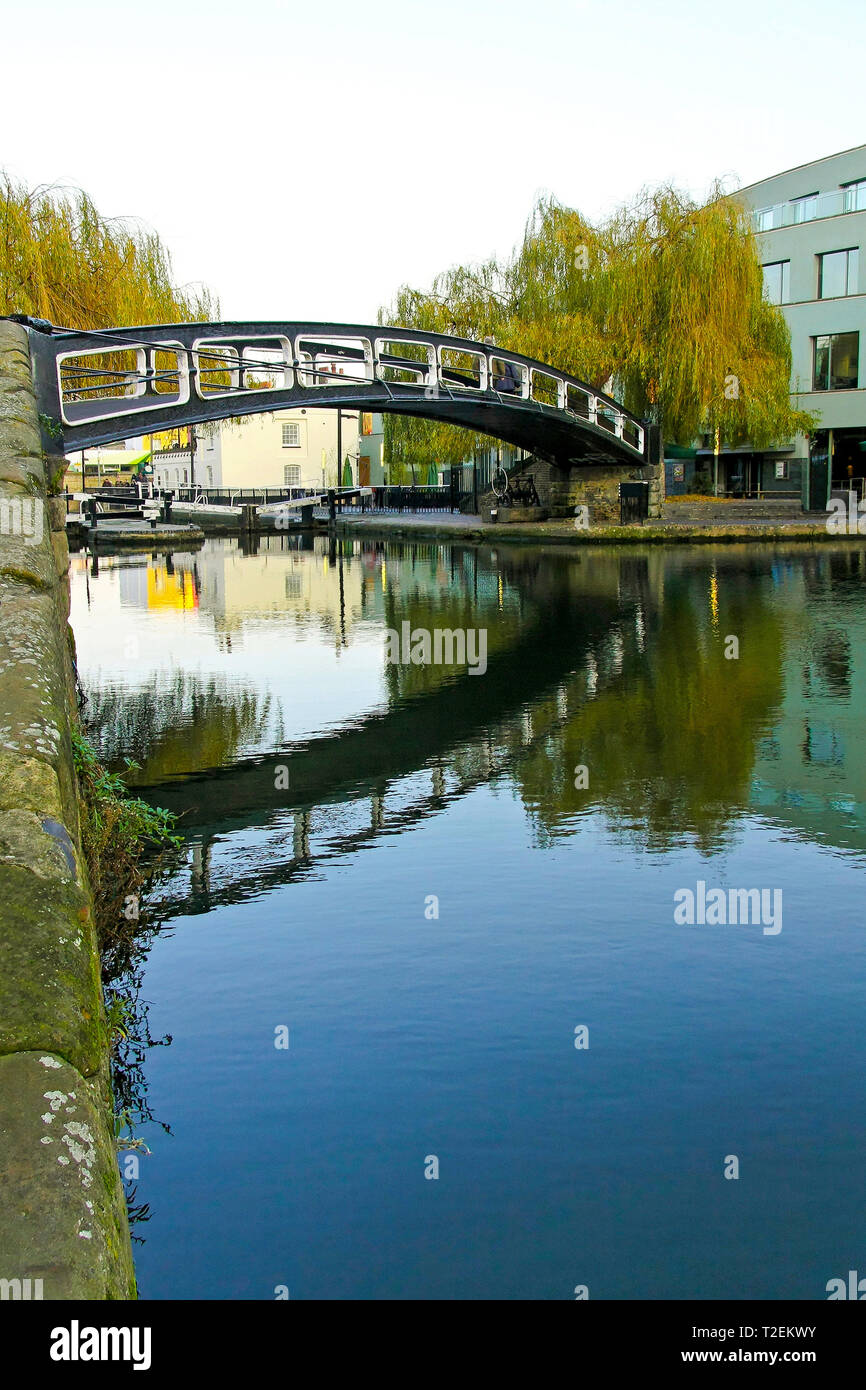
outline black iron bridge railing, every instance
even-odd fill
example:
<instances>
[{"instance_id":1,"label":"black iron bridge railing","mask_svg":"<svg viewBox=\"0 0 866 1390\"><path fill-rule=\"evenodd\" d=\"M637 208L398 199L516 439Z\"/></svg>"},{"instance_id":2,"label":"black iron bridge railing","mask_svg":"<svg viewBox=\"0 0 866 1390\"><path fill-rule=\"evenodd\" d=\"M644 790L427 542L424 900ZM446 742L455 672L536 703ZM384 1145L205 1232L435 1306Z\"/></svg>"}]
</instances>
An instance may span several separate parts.
<instances>
[{"instance_id":1,"label":"black iron bridge railing","mask_svg":"<svg viewBox=\"0 0 866 1390\"><path fill-rule=\"evenodd\" d=\"M305 406L355 409L436 419L493 436L561 464L611 461L634 466L647 462L649 428L610 396L546 363L487 343L399 327L316 323L256 322L175 324L79 332L24 318L30 337L40 410L60 428L64 450L92 447L144 434L243 415Z\"/></svg>"}]
</instances>

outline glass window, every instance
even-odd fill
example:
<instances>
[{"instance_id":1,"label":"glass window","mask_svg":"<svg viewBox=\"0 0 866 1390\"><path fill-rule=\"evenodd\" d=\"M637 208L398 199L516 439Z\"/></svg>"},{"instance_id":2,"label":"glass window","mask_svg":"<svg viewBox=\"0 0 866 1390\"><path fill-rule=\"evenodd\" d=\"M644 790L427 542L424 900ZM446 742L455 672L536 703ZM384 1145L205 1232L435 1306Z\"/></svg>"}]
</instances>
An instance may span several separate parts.
<instances>
[{"instance_id":1,"label":"glass window","mask_svg":"<svg viewBox=\"0 0 866 1390\"><path fill-rule=\"evenodd\" d=\"M784 304L789 302L789 284L790 262L786 261L767 264L763 266L764 280L764 298L769 302L775 304Z\"/></svg>"},{"instance_id":2,"label":"glass window","mask_svg":"<svg viewBox=\"0 0 866 1390\"><path fill-rule=\"evenodd\" d=\"M857 248L818 255L818 299L835 298L857 293L858 283L859 253Z\"/></svg>"},{"instance_id":3,"label":"glass window","mask_svg":"<svg viewBox=\"0 0 866 1390\"><path fill-rule=\"evenodd\" d=\"M282 447L300 447L300 426L298 422L282 423Z\"/></svg>"},{"instance_id":4,"label":"glass window","mask_svg":"<svg viewBox=\"0 0 866 1390\"><path fill-rule=\"evenodd\" d=\"M844 208L845 212L866 210L866 178L842 186L844 195Z\"/></svg>"},{"instance_id":5,"label":"glass window","mask_svg":"<svg viewBox=\"0 0 866 1390\"><path fill-rule=\"evenodd\" d=\"M859 332L848 332L839 334L818 336L814 340L813 391L848 389L856 389L858 381Z\"/></svg>"},{"instance_id":6,"label":"glass window","mask_svg":"<svg viewBox=\"0 0 866 1390\"><path fill-rule=\"evenodd\" d=\"M816 218L818 210L818 192L791 200L793 212L793 223L800 223Z\"/></svg>"},{"instance_id":7,"label":"glass window","mask_svg":"<svg viewBox=\"0 0 866 1390\"><path fill-rule=\"evenodd\" d=\"M300 465L286 465L284 468L284 486L288 487L295 486L299 486L301 482L301 470Z\"/></svg>"},{"instance_id":8,"label":"glass window","mask_svg":"<svg viewBox=\"0 0 866 1390\"><path fill-rule=\"evenodd\" d=\"M768 207L755 212L754 216L756 228L759 232L772 230L774 226L774 219L775 207Z\"/></svg>"}]
</instances>

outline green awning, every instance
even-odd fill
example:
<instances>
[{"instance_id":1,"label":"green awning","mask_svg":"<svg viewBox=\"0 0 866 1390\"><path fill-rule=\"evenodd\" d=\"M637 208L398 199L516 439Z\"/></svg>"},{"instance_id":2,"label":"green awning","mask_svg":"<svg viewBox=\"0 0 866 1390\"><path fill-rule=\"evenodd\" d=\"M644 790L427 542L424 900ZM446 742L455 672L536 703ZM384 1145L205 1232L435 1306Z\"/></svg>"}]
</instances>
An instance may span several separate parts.
<instances>
[{"instance_id":1,"label":"green awning","mask_svg":"<svg viewBox=\"0 0 866 1390\"><path fill-rule=\"evenodd\" d=\"M674 460L694 460L697 456L697 449L665 443L663 447L664 458Z\"/></svg>"}]
</instances>

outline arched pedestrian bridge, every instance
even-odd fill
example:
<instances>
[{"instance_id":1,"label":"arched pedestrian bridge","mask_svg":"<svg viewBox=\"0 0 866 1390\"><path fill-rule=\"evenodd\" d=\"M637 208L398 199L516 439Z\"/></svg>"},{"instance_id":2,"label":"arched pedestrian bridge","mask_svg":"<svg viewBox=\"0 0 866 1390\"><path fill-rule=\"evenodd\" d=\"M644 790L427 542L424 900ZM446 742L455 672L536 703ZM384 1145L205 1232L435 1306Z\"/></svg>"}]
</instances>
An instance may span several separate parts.
<instances>
[{"instance_id":1,"label":"arched pedestrian bridge","mask_svg":"<svg viewBox=\"0 0 866 1390\"><path fill-rule=\"evenodd\" d=\"M501 439L562 466L608 463L634 467L647 463L651 429L607 395L546 363L489 344L399 327L298 322L246 322L161 325L82 332L59 328L39 320L18 318L27 327L32 349L40 412L60 425L65 451L95 446L147 433L269 411L307 407L326 407L399 414L457 425Z\"/></svg>"}]
</instances>

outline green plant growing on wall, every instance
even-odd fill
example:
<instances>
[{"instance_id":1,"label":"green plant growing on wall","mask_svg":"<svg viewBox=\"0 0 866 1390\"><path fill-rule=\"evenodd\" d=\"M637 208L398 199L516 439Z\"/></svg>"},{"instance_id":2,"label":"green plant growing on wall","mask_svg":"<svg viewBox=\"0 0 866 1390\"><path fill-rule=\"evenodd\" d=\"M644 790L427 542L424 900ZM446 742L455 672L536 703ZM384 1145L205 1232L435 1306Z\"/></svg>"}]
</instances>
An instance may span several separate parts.
<instances>
[{"instance_id":1,"label":"green plant growing on wall","mask_svg":"<svg viewBox=\"0 0 866 1390\"><path fill-rule=\"evenodd\" d=\"M44 413L40 412L38 418L41 427L52 439L58 442L62 441L63 435L62 427L59 421Z\"/></svg>"},{"instance_id":2,"label":"green plant growing on wall","mask_svg":"<svg viewBox=\"0 0 866 1390\"><path fill-rule=\"evenodd\" d=\"M127 897L138 889L143 880L142 862L145 855L161 848L181 846L182 840L174 831L175 819L168 811L152 807L139 798L130 797L122 777L107 771L99 761L93 748L84 735L75 730L72 738L74 763L78 780L82 846L88 867L95 904L97 925L102 944L127 921L122 909ZM136 770L136 764L126 759L128 771Z\"/></svg>"},{"instance_id":3,"label":"green plant growing on wall","mask_svg":"<svg viewBox=\"0 0 866 1390\"><path fill-rule=\"evenodd\" d=\"M47 475L47 494L52 497L60 495L63 491L63 487L66 468L66 461L64 457L57 461L55 468Z\"/></svg>"}]
</instances>

